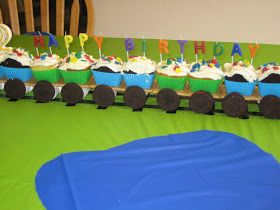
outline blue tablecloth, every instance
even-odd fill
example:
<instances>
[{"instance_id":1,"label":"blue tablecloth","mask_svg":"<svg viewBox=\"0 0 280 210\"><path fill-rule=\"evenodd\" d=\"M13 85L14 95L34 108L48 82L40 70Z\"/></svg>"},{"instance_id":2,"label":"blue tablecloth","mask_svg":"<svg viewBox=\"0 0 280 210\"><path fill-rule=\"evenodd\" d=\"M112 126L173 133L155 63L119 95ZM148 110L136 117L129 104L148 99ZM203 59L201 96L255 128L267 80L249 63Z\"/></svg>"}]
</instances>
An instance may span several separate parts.
<instances>
[{"instance_id":1,"label":"blue tablecloth","mask_svg":"<svg viewBox=\"0 0 280 210\"><path fill-rule=\"evenodd\" d=\"M104 151L70 153L61 155L42 166L36 175L36 190L45 207L49 210L280 210L280 165L271 155L264 152L254 144L245 139L229 133L210 131L194 132L149 138L136 141Z\"/></svg>"}]
</instances>

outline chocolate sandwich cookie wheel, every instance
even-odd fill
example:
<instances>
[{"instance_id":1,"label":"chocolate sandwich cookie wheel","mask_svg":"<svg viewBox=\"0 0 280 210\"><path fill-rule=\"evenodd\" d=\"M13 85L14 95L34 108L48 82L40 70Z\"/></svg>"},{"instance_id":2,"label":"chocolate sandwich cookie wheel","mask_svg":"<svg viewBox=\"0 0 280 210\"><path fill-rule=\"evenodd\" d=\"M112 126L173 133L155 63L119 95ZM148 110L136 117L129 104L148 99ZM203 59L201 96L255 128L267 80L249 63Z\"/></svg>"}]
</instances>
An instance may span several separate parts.
<instances>
[{"instance_id":1,"label":"chocolate sandwich cookie wheel","mask_svg":"<svg viewBox=\"0 0 280 210\"><path fill-rule=\"evenodd\" d=\"M26 92L26 88L24 83L21 80L17 79L10 79L8 80L7 80L4 86L4 90L6 93L7 97L9 97L11 99L19 99L24 98Z\"/></svg>"},{"instance_id":2,"label":"chocolate sandwich cookie wheel","mask_svg":"<svg viewBox=\"0 0 280 210\"><path fill-rule=\"evenodd\" d=\"M194 93L193 93L190 98L189 103L190 109L195 112L197 113L201 113L205 114L209 113L214 110L215 102L213 97L210 93L203 91L198 91Z\"/></svg>"},{"instance_id":3,"label":"chocolate sandwich cookie wheel","mask_svg":"<svg viewBox=\"0 0 280 210\"><path fill-rule=\"evenodd\" d=\"M137 86L129 86L125 91L123 98L126 105L136 110L141 108L145 105L146 99L146 95L145 91L141 88Z\"/></svg>"},{"instance_id":4,"label":"chocolate sandwich cookie wheel","mask_svg":"<svg viewBox=\"0 0 280 210\"><path fill-rule=\"evenodd\" d=\"M55 94L55 89L51 83L47 81L43 80L36 83L33 90L34 98L39 102L45 103L50 101L54 98Z\"/></svg>"},{"instance_id":5,"label":"chocolate sandwich cookie wheel","mask_svg":"<svg viewBox=\"0 0 280 210\"><path fill-rule=\"evenodd\" d=\"M158 94L157 95L157 104L158 104L160 108L164 109L165 111L172 112L176 110L179 106L180 102L180 100L178 95L174 90L167 88L160 90Z\"/></svg>"},{"instance_id":6,"label":"chocolate sandwich cookie wheel","mask_svg":"<svg viewBox=\"0 0 280 210\"><path fill-rule=\"evenodd\" d=\"M234 117L240 117L244 116L248 114L247 112L248 108L247 107L247 103L243 96L238 93L236 93L234 92L227 95L222 101L222 108L224 112L225 113L229 116Z\"/></svg>"},{"instance_id":7,"label":"chocolate sandwich cookie wheel","mask_svg":"<svg viewBox=\"0 0 280 210\"><path fill-rule=\"evenodd\" d=\"M102 107L107 107L113 104L115 100L115 94L112 88L106 85L98 85L94 90L92 93L94 102L99 106Z\"/></svg>"},{"instance_id":8,"label":"chocolate sandwich cookie wheel","mask_svg":"<svg viewBox=\"0 0 280 210\"><path fill-rule=\"evenodd\" d=\"M270 95L268 96L266 96L261 99L259 106L260 111L262 115L268 118L276 119L280 118L280 98L276 96Z\"/></svg>"},{"instance_id":9,"label":"chocolate sandwich cookie wheel","mask_svg":"<svg viewBox=\"0 0 280 210\"><path fill-rule=\"evenodd\" d=\"M83 98L83 92L82 88L78 85L74 83L66 83L68 84L64 85L61 91L61 95L63 100L64 101L68 103L68 105L74 105L80 102Z\"/></svg>"}]
</instances>

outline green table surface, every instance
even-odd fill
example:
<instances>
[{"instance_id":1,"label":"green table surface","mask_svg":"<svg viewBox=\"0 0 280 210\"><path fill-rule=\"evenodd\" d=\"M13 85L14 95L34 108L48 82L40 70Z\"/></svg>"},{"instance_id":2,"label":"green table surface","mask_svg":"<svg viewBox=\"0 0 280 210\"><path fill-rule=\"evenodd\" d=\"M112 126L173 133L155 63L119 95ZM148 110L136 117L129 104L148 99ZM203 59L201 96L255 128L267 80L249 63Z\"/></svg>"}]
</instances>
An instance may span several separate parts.
<instances>
[{"instance_id":1,"label":"green table surface","mask_svg":"<svg viewBox=\"0 0 280 210\"><path fill-rule=\"evenodd\" d=\"M1 121L0 150L0 210L39 210L44 209L36 193L34 180L37 170L46 162L63 153L82 151L103 150L141 138L200 130L205 129L230 132L246 138L260 146L263 150L272 154L280 162L280 140L279 136L280 120L270 120L260 116L251 116L247 121L228 117L223 114L217 113L213 116L197 114L189 111L179 111L175 114L167 114L159 109L146 108L141 112L133 112L130 108L123 106L112 106L105 110L98 110L95 104L79 104L73 107L67 107L61 102L52 102L45 104L39 104L32 100L20 100L16 102L12 102L0 97L0 117ZM256 58L256 63L279 60L280 46L262 45ZM104 39L104 53L117 55L126 58L122 39ZM14 37L10 45L23 47L34 51L31 37ZM147 40L148 55L154 59L158 58L157 49L157 40ZM88 52L97 56L96 45L92 39L85 48ZM173 40L170 45L170 51L177 56L179 48ZM190 54L190 59L194 58L192 46L188 45L185 55ZM66 53L64 47L52 50L62 55ZM230 49L222 59L230 61ZM79 50L77 38L72 49ZM135 45L140 49L140 40ZM225 43L226 46L232 46L232 43ZM63 39L59 38L60 45ZM241 45L247 47L246 43Z\"/></svg>"}]
</instances>

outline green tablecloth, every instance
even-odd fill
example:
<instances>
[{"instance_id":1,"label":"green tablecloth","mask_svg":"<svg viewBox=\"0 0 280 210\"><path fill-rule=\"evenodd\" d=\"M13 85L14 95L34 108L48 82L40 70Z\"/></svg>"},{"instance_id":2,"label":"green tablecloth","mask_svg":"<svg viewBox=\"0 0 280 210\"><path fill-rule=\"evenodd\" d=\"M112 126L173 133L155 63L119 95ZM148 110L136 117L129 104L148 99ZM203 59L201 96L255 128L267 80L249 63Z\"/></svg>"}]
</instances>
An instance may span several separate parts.
<instances>
[{"instance_id":1,"label":"green tablecloth","mask_svg":"<svg viewBox=\"0 0 280 210\"><path fill-rule=\"evenodd\" d=\"M60 102L53 102L46 104L37 104L32 100L20 100L16 102L10 102L5 99L0 99L1 136L0 141L0 210L21 210L26 209L39 210L44 209L35 192L34 179L36 172L42 164L62 153L78 151L101 150L113 147L139 138L207 129L231 132L249 139L258 145L264 150L272 154L280 161L280 142L279 133L280 121L267 119L259 116L250 116L249 120L234 119L218 113L213 116L196 114L189 111L179 111L175 114L166 114L163 110L146 108L141 112L133 112L127 107L113 106L105 110L96 110L97 105L87 104L79 104L74 107L66 107ZM278 52L280 52L280 46L265 45L261 47L256 58L256 63L279 60ZM123 40L117 39L104 39L104 54L114 54L125 58ZM10 45L21 46L31 49L33 48L32 37L15 37ZM147 56L156 59L158 55L157 40L148 40L147 45L148 51ZM92 39L85 48L87 52L97 55L96 46ZM173 41L169 49L174 55L178 55L179 46ZM188 44L186 54L190 56L190 60L194 58L192 45ZM53 48L53 52L65 54L64 48L57 50ZM71 47L77 50L78 40ZM230 55L225 55L223 60L230 60ZM136 42L136 47L140 49L140 42ZM228 54L232 51L228 49ZM208 53L211 53L209 48Z\"/></svg>"}]
</instances>

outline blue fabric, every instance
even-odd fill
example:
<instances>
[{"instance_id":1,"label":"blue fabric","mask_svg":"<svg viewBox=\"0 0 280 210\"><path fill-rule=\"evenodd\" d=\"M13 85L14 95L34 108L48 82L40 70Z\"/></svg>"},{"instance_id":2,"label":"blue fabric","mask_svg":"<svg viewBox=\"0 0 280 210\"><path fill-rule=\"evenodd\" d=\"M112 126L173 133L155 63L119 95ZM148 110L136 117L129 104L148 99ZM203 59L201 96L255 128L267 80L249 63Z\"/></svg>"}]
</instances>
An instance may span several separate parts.
<instances>
[{"instance_id":1,"label":"blue fabric","mask_svg":"<svg viewBox=\"0 0 280 210\"><path fill-rule=\"evenodd\" d=\"M61 155L42 166L36 177L36 189L42 202L48 210L189 210L280 210L280 165L271 155L266 153L252 143L242 138L229 133L210 131L194 132L149 138L136 141L106 151L88 152L80 152Z\"/></svg>"}]
</instances>

